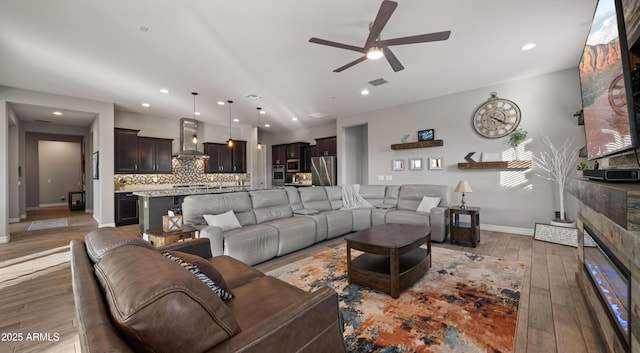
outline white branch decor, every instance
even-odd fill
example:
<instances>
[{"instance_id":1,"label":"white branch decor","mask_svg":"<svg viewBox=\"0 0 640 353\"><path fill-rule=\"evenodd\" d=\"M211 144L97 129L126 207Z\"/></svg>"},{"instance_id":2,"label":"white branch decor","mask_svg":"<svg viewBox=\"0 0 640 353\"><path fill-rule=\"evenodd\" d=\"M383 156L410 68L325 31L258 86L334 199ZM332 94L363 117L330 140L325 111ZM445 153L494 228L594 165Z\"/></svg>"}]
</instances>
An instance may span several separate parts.
<instances>
[{"instance_id":1,"label":"white branch decor","mask_svg":"<svg viewBox=\"0 0 640 353\"><path fill-rule=\"evenodd\" d=\"M540 177L556 182L558 188L560 208L560 220L565 222L564 195L564 189L568 180L575 174L575 167L579 152L579 147L573 147L573 138L566 141L558 148L552 143L548 136L543 136L542 141L548 147L549 151L541 152L539 156L533 156L533 160L534 166L538 168Z\"/></svg>"}]
</instances>

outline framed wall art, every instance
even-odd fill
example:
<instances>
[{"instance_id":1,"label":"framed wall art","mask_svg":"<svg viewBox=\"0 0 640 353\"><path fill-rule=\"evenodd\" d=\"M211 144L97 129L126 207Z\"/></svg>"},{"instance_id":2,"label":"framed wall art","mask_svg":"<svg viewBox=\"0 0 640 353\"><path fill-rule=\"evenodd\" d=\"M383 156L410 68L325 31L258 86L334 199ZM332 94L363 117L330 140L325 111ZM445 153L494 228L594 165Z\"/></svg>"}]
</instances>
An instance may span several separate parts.
<instances>
[{"instance_id":1,"label":"framed wall art","mask_svg":"<svg viewBox=\"0 0 640 353\"><path fill-rule=\"evenodd\" d=\"M430 141L434 140L435 136L435 130L433 129L425 129L427 130L422 130L418 131L418 141Z\"/></svg>"},{"instance_id":2,"label":"framed wall art","mask_svg":"<svg viewBox=\"0 0 640 353\"><path fill-rule=\"evenodd\" d=\"M442 157L431 157L430 160L429 165L429 169L432 170L440 170L443 168L443 164Z\"/></svg>"},{"instance_id":3,"label":"framed wall art","mask_svg":"<svg viewBox=\"0 0 640 353\"><path fill-rule=\"evenodd\" d=\"M414 171L424 170L423 169L423 159L421 158L413 158L409 159L409 170Z\"/></svg>"},{"instance_id":4,"label":"framed wall art","mask_svg":"<svg viewBox=\"0 0 640 353\"><path fill-rule=\"evenodd\" d=\"M403 171L405 168L403 159L395 159L393 160L392 161L392 170L395 171Z\"/></svg>"}]
</instances>

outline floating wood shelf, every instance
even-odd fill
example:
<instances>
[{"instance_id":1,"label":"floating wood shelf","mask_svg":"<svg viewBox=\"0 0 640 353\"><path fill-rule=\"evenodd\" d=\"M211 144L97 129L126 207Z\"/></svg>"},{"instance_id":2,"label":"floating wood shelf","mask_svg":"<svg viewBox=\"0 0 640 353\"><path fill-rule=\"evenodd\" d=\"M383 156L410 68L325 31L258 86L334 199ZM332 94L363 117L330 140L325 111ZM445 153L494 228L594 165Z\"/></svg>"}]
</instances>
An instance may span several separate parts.
<instances>
[{"instance_id":1,"label":"floating wood shelf","mask_svg":"<svg viewBox=\"0 0 640 353\"><path fill-rule=\"evenodd\" d=\"M499 161L485 162L463 163L458 163L458 169L526 169L531 168L532 162L531 160L515 160L511 161Z\"/></svg>"},{"instance_id":2,"label":"floating wood shelf","mask_svg":"<svg viewBox=\"0 0 640 353\"><path fill-rule=\"evenodd\" d=\"M406 143L396 144L392 144L391 147L392 150L410 149L419 148L434 147L443 146L443 140L433 140L429 141L422 141Z\"/></svg>"}]
</instances>

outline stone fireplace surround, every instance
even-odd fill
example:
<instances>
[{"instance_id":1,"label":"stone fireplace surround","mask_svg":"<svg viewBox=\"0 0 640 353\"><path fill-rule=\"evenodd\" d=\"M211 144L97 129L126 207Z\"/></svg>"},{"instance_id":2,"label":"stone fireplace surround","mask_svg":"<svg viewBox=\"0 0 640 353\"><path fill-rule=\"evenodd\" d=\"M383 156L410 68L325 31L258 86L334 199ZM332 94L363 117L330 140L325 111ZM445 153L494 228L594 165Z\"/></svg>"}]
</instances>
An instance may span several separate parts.
<instances>
[{"instance_id":1,"label":"stone fireplace surround","mask_svg":"<svg viewBox=\"0 0 640 353\"><path fill-rule=\"evenodd\" d=\"M583 179L572 179L569 184L567 191L579 199L578 222L578 241L580 245L584 242L583 226L586 225L631 272L630 290L631 294L630 321L630 350L627 351L608 318L607 309L603 306L584 266L579 266L575 277L585 297L586 303L589 308L606 347L611 353L634 352L640 352L640 183L614 183L594 181ZM584 263L584 254L579 247L578 252L578 259L580 264Z\"/></svg>"}]
</instances>

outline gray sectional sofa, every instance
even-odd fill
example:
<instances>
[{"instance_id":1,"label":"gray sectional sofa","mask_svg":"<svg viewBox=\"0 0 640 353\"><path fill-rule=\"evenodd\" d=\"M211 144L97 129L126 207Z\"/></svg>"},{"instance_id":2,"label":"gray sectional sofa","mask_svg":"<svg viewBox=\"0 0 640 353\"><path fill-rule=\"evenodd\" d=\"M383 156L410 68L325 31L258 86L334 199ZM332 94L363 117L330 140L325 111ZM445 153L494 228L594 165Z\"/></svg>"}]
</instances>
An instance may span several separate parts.
<instances>
[{"instance_id":1,"label":"gray sectional sofa","mask_svg":"<svg viewBox=\"0 0 640 353\"><path fill-rule=\"evenodd\" d=\"M342 186L308 187L261 190L216 194L192 195L185 198L182 205L184 223L196 227L199 231L199 238L209 238L212 255L229 255L250 265L256 264L312 245L316 243L380 224L393 223L428 225L432 228L432 241L444 241L448 233L449 216L448 207L451 201L451 192L448 186L420 184L396 186L376 185L360 185L358 194L373 207L344 208ZM219 215L232 210L241 227L227 230L207 224L204 215ZM424 196L441 198L440 203L428 212L416 212Z\"/></svg>"}]
</instances>

